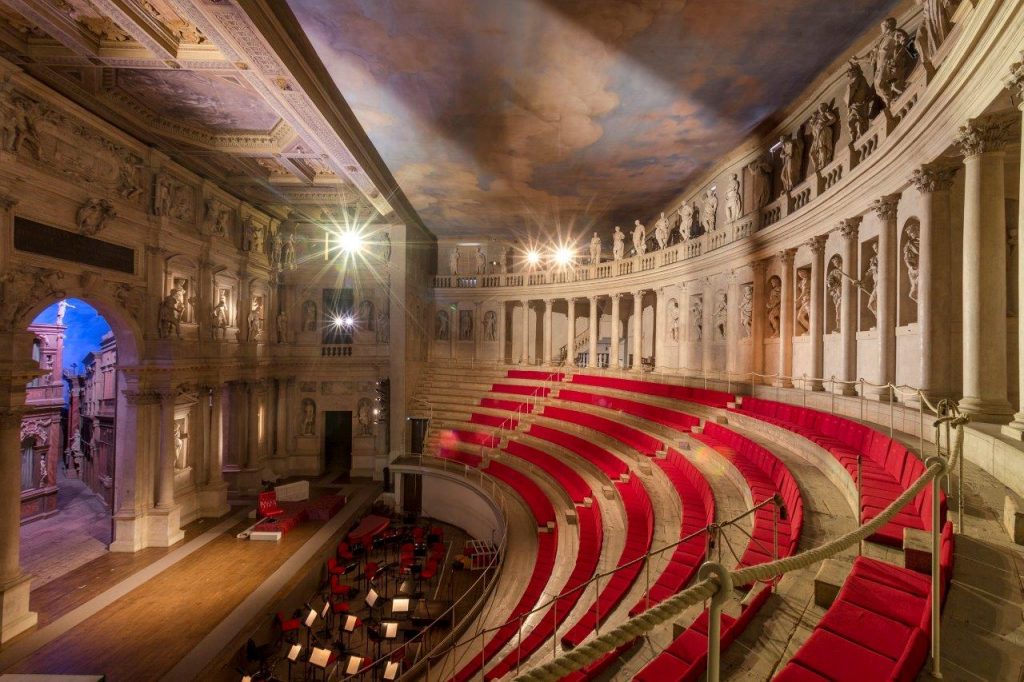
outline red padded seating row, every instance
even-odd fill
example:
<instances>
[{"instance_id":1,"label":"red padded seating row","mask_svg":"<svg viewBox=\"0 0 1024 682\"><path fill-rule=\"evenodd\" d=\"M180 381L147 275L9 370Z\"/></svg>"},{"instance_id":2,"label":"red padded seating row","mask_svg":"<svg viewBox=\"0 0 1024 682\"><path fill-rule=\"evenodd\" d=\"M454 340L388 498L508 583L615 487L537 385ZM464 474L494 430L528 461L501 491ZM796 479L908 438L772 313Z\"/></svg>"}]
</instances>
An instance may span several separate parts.
<instances>
[{"instance_id":1,"label":"red padded seating row","mask_svg":"<svg viewBox=\"0 0 1024 682\"><path fill-rule=\"evenodd\" d=\"M534 396L546 396L550 393L550 389L546 387L529 385L520 385L496 383L492 385L490 391L493 393L499 393Z\"/></svg>"},{"instance_id":2,"label":"red padded seating row","mask_svg":"<svg viewBox=\"0 0 1024 682\"><path fill-rule=\"evenodd\" d=\"M560 389L557 398L562 400L589 404L604 408L611 409L648 420L678 430L687 431L700 423L698 418L683 412L622 398L605 396L587 392L569 389Z\"/></svg>"},{"instance_id":3,"label":"red padded seating row","mask_svg":"<svg viewBox=\"0 0 1024 682\"><path fill-rule=\"evenodd\" d=\"M708 631L709 611L705 611L664 650L633 677L636 682L665 682L669 680L681 682L692 682L703 678L707 663ZM744 607L739 618L734 618L722 613L720 644L721 651L726 651L736 638L746 627L770 596L772 590L765 588L760 591L749 604Z\"/></svg>"},{"instance_id":4,"label":"red padded seating row","mask_svg":"<svg viewBox=\"0 0 1024 682\"><path fill-rule=\"evenodd\" d=\"M508 484L526 503L540 526L544 526L555 521L555 512L551 501L531 478L515 469L492 460L484 471L489 475ZM479 467L482 459L478 456L443 447L438 450L439 458L455 460L472 467Z\"/></svg>"},{"instance_id":5,"label":"red padded seating row","mask_svg":"<svg viewBox=\"0 0 1024 682\"><path fill-rule=\"evenodd\" d=\"M486 397L479 400L479 406L482 407L507 410L511 412L519 411L528 413L532 411L532 407L529 403L510 400Z\"/></svg>"},{"instance_id":6,"label":"red padded seating row","mask_svg":"<svg viewBox=\"0 0 1024 682\"><path fill-rule=\"evenodd\" d=\"M626 543L617 565L621 566L649 552L653 535L654 517L649 495L639 479L633 478L627 483L617 483L616 486L623 501L627 518ZM594 604L561 639L563 646L572 648L580 644L597 624L604 621L627 593L643 567L643 561L638 561L616 572L602 588Z\"/></svg>"},{"instance_id":7,"label":"red padded seating row","mask_svg":"<svg viewBox=\"0 0 1024 682\"><path fill-rule=\"evenodd\" d=\"M610 419L567 408L548 406L543 409L544 417L568 422L600 432L623 443L644 455L652 457L664 446L661 441L639 430Z\"/></svg>"},{"instance_id":8,"label":"red padded seating row","mask_svg":"<svg viewBox=\"0 0 1024 682\"><path fill-rule=\"evenodd\" d=\"M584 374L575 374L570 381L574 384L578 384L604 387L616 390L627 391L680 400L724 408L729 402L735 399L731 393L700 388L614 377Z\"/></svg>"},{"instance_id":9,"label":"red padded seating row","mask_svg":"<svg viewBox=\"0 0 1024 682\"><path fill-rule=\"evenodd\" d=\"M517 440L513 440L508 443L505 451L544 471L558 482L565 490L574 503L583 504L585 498L593 497L591 489L579 474L569 465L563 461L544 452L524 444Z\"/></svg>"},{"instance_id":10,"label":"red padded seating row","mask_svg":"<svg viewBox=\"0 0 1024 682\"><path fill-rule=\"evenodd\" d=\"M518 379L542 381L562 381L565 375L560 372L552 372L540 370L532 370L510 369L507 373L507 377L513 379Z\"/></svg>"},{"instance_id":11,"label":"red padded seating row","mask_svg":"<svg viewBox=\"0 0 1024 682\"><path fill-rule=\"evenodd\" d=\"M671 481L681 500L683 515L679 538L690 536L713 523L715 511L713 492L704 476L681 453L670 449L666 458L654 460ZM705 534L699 534L676 546L671 555L668 564L649 591L630 611L630 617L634 616L674 595L692 579L705 559L707 539Z\"/></svg>"},{"instance_id":12,"label":"red padded seating row","mask_svg":"<svg viewBox=\"0 0 1024 682\"><path fill-rule=\"evenodd\" d=\"M470 419L470 423L479 424L494 427L502 427L512 429L516 428L519 420L505 416L501 416L478 413L472 413Z\"/></svg>"},{"instance_id":13,"label":"red padded seating row","mask_svg":"<svg viewBox=\"0 0 1024 682\"><path fill-rule=\"evenodd\" d=\"M925 468L921 461L901 443L874 429L849 419L799 406L745 396L739 411L798 434L814 442L834 456L856 481L858 454L861 455L862 487L861 521L865 522L873 518L893 501L923 473ZM891 521L873 535L870 540L898 547L902 545L904 528L927 530L931 528L931 490L929 485ZM940 493L942 522L947 514L945 493Z\"/></svg>"},{"instance_id":14,"label":"red padded seating row","mask_svg":"<svg viewBox=\"0 0 1024 682\"><path fill-rule=\"evenodd\" d=\"M456 443L466 443L474 445L481 445L487 447L496 447L499 441L497 437L491 433L463 430L465 429L444 429L440 435L440 442L443 447L449 447Z\"/></svg>"},{"instance_id":15,"label":"red padded seating row","mask_svg":"<svg viewBox=\"0 0 1024 682\"><path fill-rule=\"evenodd\" d=\"M600 469L609 479L616 480L628 472L628 466L623 461L600 446L582 438L562 431L534 423L527 431L528 435L547 441L564 448L590 462Z\"/></svg>"},{"instance_id":16,"label":"red padded seating row","mask_svg":"<svg viewBox=\"0 0 1024 682\"><path fill-rule=\"evenodd\" d=\"M931 631L931 577L904 568L861 556L856 559L852 570L834 602L811 635L775 679L783 681L826 680L841 682L867 680L893 680L904 682L916 680L928 656ZM940 597L944 601L952 575L954 543L951 523L946 523L943 528L940 555Z\"/></svg>"}]
</instances>

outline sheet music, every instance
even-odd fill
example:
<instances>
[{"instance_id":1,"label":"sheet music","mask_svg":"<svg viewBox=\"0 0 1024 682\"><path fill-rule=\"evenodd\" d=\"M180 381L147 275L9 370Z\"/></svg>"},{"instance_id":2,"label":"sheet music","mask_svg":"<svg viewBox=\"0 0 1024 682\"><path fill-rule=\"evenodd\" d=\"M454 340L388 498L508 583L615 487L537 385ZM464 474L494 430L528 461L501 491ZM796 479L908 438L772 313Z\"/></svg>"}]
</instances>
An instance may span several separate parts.
<instances>
[{"instance_id":1,"label":"sheet music","mask_svg":"<svg viewBox=\"0 0 1024 682\"><path fill-rule=\"evenodd\" d=\"M346 675L352 675L357 674L362 664L363 658L356 656L351 656L346 667Z\"/></svg>"},{"instance_id":2,"label":"sheet music","mask_svg":"<svg viewBox=\"0 0 1024 682\"><path fill-rule=\"evenodd\" d=\"M315 610L311 609L310 610L304 622L307 627L311 627L317 618L317 614Z\"/></svg>"},{"instance_id":3,"label":"sheet music","mask_svg":"<svg viewBox=\"0 0 1024 682\"><path fill-rule=\"evenodd\" d=\"M290 649L288 653L287 658L289 661L294 662L297 660L301 650L301 645L295 643Z\"/></svg>"},{"instance_id":4,"label":"sheet music","mask_svg":"<svg viewBox=\"0 0 1024 682\"><path fill-rule=\"evenodd\" d=\"M395 638L397 635L398 622L388 622L383 624L384 626L384 634L385 638Z\"/></svg>"},{"instance_id":5,"label":"sheet music","mask_svg":"<svg viewBox=\"0 0 1024 682\"><path fill-rule=\"evenodd\" d=\"M357 625L358 620L356 616L351 615L347 617L344 628L347 632L353 632Z\"/></svg>"},{"instance_id":6,"label":"sheet music","mask_svg":"<svg viewBox=\"0 0 1024 682\"><path fill-rule=\"evenodd\" d=\"M386 664L384 675L384 680L394 680L397 678L399 666L399 662L395 661L391 661Z\"/></svg>"},{"instance_id":7,"label":"sheet music","mask_svg":"<svg viewBox=\"0 0 1024 682\"><path fill-rule=\"evenodd\" d=\"M409 609L410 600L407 598L397 598L392 601L392 613L407 613Z\"/></svg>"},{"instance_id":8,"label":"sheet music","mask_svg":"<svg viewBox=\"0 0 1024 682\"><path fill-rule=\"evenodd\" d=\"M313 647L309 660L311 664L321 668L325 668L328 665L331 653L329 649L324 649Z\"/></svg>"}]
</instances>

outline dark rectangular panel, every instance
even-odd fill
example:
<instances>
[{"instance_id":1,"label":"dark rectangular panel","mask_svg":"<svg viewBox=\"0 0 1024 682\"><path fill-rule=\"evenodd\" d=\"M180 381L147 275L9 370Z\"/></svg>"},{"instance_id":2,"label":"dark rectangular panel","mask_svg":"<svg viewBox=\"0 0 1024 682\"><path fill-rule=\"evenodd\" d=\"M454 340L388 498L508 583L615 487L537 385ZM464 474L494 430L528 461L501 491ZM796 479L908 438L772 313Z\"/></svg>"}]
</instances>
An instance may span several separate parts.
<instances>
[{"instance_id":1,"label":"dark rectangular panel","mask_svg":"<svg viewBox=\"0 0 1024 682\"><path fill-rule=\"evenodd\" d=\"M131 274L135 273L135 253L133 249L43 224L16 215L14 226L14 246L17 250Z\"/></svg>"}]
</instances>

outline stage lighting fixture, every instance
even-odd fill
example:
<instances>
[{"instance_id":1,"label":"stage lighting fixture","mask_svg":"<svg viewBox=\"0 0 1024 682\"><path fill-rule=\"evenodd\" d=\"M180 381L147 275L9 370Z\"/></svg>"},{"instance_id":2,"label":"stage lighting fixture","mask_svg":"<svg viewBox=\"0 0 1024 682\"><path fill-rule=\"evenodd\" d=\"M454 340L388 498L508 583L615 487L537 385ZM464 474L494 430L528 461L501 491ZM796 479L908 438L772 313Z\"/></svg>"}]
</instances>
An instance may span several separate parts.
<instances>
[{"instance_id":1,"label":"stage lighting fixture","mask_svg":"<svg viewBox=\"0 0 1024 682\"><path fill-rule=\"evenodd\" d=\"M569 264L572 260L574 255L571 249L563 246L558 248L555 252L555 260L558 265L564 266Z\"/></svg>"},{"instance_id":2,"label":"stage lighting fixture","mask_svg":"<svg viewBox=\"0 0 1024 682\"><path fill-rule=\"evenodd\" d=\"M363 237L357 230L346 230L338 235L338 242L342 251L348 254L354 254L358 253L362 250L363 242Z\"/></svg>"},{"instance_id":3,"label":"stage lighting fixture","mask_svg":"<svg viewBox=\"0 0 1024 682\"><path fill-rule=\"evenodd\" d=\"M528 264L533 265L537 265L540 261L541 257L539 252L535 250L528 251L526 256Z\"/></svg>"}]
</instances>

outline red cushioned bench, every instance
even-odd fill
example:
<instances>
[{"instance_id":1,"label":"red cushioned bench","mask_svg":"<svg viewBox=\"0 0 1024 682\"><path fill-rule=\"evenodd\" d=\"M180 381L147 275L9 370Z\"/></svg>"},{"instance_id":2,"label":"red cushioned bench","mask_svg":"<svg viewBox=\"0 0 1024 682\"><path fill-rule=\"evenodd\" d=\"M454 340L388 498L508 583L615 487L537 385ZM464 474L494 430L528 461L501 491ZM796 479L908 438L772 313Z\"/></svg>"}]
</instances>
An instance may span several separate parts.
<instances>
[{"instance_id":1,"label":"red cushioned bench","mask_svg":"<svg viewBox=\"0 0 1024 682\"><path fill-rule=\"evenodd\" d=\"M585 498L593 496L591 488L574 469L563 461L544 452L512 439L505 448L505 452L519 458L545 472L557 481L565 490L574 503L583 504Z\"/></svg>"},{"instance_id":2,"label":"red cushioned bench","mask_svg":"<svg viewBox=\"0 0 1024 682\"><path fill-rule=\"evenodd\" d=\"M634 676L634 681L645 682L694 682L703 676L707 663L708 631L709 612L705 609L691 626L682 632L671 644ZM737 619L722 613L721 618L720 646L722 652L726 651L733 642L743 631L771 595L771 590L766 588L760 591L749 604L745 606Z\"/></svg>"},{"instance_id":3,"label":"red cushioned bench","mask_svg":"<svg viewBox=\"0 0 1024 682\"><path fill-rule=\"evenodd\" d=\"M498 427L510 429L515 429L518 423L517 419L506 416L499 416L480 413L472 413L469 422L475 424L479 424L497 428Z\"/></svg>"},{"instance_id":4,"label":"red cushioned bench","mask_svg":"<svg viewBox=\"0 0 1024 682\"><path fill-rule=\"evenodd\" d=\"M542 415L546 418L563 421L594 430L615 439L649 457L655 456L663 447L663 442L639 430L616 421L576 410L554 406L545 406Z\"/></svg>"},{"instance_id":5,"label":"red cushioned bench","mask_svg":"<svg viewBox=\"0 0 1024 682\"><path fill-rule=\"evenodd\" d=\"M911 682L917 678L928 656L931 631L931 576L862 556L856 559L852 570L834 602L808 639L776 677L775 681L798 682L806 680L827 680L839 682L869 680L891 680ZM952 576L954 548L952 524L946 523L943 528L940 555L940 599L944 602Z\"/></svg>"},{"instance_id":6,"label":"red cushioned bench","mask_svg":"<svg viewBox=\"0 0 1024 682\"><path fill-rule=\"evenodd\" d=\"M495 434L489 433L459 429L443 429L440 434L440 442L443 447L449 447L456 443L464 443L492 448L497 446L500 440Z\"/></svg>"},{"instance_id":7,"label":"red cushioned bench","mask_svg":"<svg viewBox=\"0 0 1024 682\"><path fill-rule=\"evenodd\" d=\"M546 396L551 392L547 387L528 385L520 385L495 383L491 386L490 393L500 393L517 395L538 396Z\"/></svg>"},{"instance_id":8,"label":"red cushioned bench","mask_svg":"<svg viewBox=\"0 0 1024 682\"><path fill-rule=\"evenodd\" d=\"M574 374L571 379L571 383L582 385L598 386L617 390L641 393L664 398L669 398L723 408L730 402L734 400L734 396L727 392L670 384L666 384L649 381L584 374Z\"/></svg>"},{"instance_id":9,"label":"red cushioned bench","mask_svg":"<svg viewBox=\"0 0 1024 682\"><path fill-rule=\"evenodd\" d=\"M611 480L616 480L628 472L628 466L620 459L603 448L589 441L569 433L535 423L526 431L528 435L547 441L564 448L595 465Z\"/></svg>"},{"instance_id":10,"label":"red cushioned bench","mask_svg":"<svg viewBox=\"0 0 1024 682\"><path fill-rule=\"evenodd\" d=\"M799 406L745 396L737 411L791 431L817 444L835 457L856 481L858 455L860 455L862 476L861 521L865 522L873 518L908 488L925 470L923 463L901 443L876 430L849 419ZM904 528L927 530L931 528L931 490L929 485L891 521L868 539L892 546L902 547ZM942 521L946 516L946 496L940 492Z\"/></svg>"},{"instance_id":11,"label":"red cushioned bench","mask_svg":"<svg viewBox=\"0 0 1024 682\"><path fill-rule=\"evenodd\" d=\"M511 379L517 379L543 381L556 381L561 382L564 378L564 374L560 372L551 372L540 370L532 370L510 369L505 376Z\"/></svg>"},{"instance_id":12,"label":"red cushioned bench","mask_svg":"<svg viewBox=\"0 0 1024 682\"><path fill-rule=\"evenodd\" d=\"M532 406L525 402L493 398L482 398L479 402L479 406L489 408L507 410L511 412L523 412L528 413L532 411Z\"/></svg>"},{"instance_id":13,"label":"red cushioned bench","mask_svg":"<svg viewBox=\"0 0 1024 682\"><path fill-rule=\"evenodd\" d=\"M570 389L560 389L557 398L564 401L583 403L614 410L651 421L658 424L679 430L686 431L699 424L699 419L684 412L647 404L627 399L600 395L592 393Z\"/></svg>"}]
</instances>

